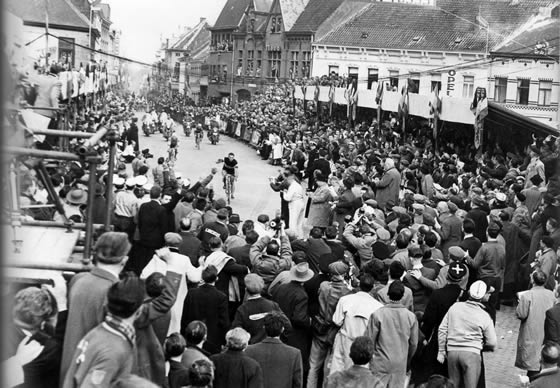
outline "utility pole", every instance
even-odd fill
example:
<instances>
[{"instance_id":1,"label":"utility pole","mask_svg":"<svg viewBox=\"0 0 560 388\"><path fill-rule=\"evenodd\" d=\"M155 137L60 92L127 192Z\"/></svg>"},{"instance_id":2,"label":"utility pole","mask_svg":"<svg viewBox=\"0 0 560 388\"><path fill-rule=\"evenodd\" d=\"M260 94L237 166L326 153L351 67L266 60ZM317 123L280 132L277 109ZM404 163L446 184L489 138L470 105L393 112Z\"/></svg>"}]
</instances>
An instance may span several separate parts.
<instances>
[{"instance_id":1,"label":"utility pole","mask_svg":"<svg viewBox=\"0 0 560 388\"><path fill-rule=\"evenodd\" d=\"M45 0L45 39L46 43L45 56L45 71L48 71L48 66L49 46L49 20L48 16L49 10L49 0Z\"/></svg>"}]
</instances>

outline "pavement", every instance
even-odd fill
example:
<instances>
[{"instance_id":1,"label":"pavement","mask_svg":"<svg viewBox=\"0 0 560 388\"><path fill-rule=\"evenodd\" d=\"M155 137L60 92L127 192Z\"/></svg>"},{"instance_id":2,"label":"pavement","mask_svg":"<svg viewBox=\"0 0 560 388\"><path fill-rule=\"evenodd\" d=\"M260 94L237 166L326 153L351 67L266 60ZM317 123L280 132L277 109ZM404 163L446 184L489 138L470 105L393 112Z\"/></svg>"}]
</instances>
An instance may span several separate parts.
<instances>
[{"instance_id":1,"label":"pavement","mask_svg":"<svg viewBox=\"0 0 560 388\"><path fill-rule=\"evenodd\" d=\"M179 148L175 171L180 172L194 183L200 178L208 175L213 167L218 168L218 172L211 183L216 194L215 198L226 197L223 188L221 173L222 165L216 163L218 159L224 159L230 152L234 153L239 166L239 177L235 185L235 198L230 202L234 212L240 214L242 220L251 219L255 220L259 214L265 213L272 217L276 211L280 209L280 196L270 188L268 177L279 175L279 169L262 160L255 149L240 141L221 135L218 145L212 145L205 134L200 150L196 149L193 133L190 137L185 136L181 125L177 124L176 131L179 138ZM166 157L168 146L162 135L158 132L146 138L140 129L139 138L139 149L149 148L154 157L147 162L152 167L157 164L157 158L161 156Z\"/></svg>"},{"instance_id":2,"label":"pavement","mask_svg":"<svg viewBox=\"0 0 560 388\"><path fill-rule=\"evenodd\" d=\"M195 149L194 136L186 137L183 132L182 127L178 124L176 130L179 136L179 149L178 158L175 169L193 182L199 178L207 175L212 167L216 167L221 171L221 164L216 164L216 160L225 158L229 152L233 152L239 164L239 178L236 184L236 193L231 205L235 213L239 213L242 220L251 219L256 220L257 215L265 213L271 216L280 208L280 200L279 195L271 190L268 183L268 177L278 175L278 168L270 165L259 157L255 149L240 141L221 135L218 145L212 145L205 136L201 144L201 150ZM519 328L519 321L515 316L515 307L502 306L501 310L497 314L497 324L496 329L498 340L498 345L495 351L484 353L484 358L487 388L507 388L520 386L518 375L527 373L514 366L516 354L516 344ZM149 148L155 158L149 160L150 167L154 166L159 156L166 156L167 144L159 132L146 138L140 130L139 139L140 149ZM220 173L218 173L212 182L216 194L216 198L225 197Z\"/></svg>"}]
</instances>

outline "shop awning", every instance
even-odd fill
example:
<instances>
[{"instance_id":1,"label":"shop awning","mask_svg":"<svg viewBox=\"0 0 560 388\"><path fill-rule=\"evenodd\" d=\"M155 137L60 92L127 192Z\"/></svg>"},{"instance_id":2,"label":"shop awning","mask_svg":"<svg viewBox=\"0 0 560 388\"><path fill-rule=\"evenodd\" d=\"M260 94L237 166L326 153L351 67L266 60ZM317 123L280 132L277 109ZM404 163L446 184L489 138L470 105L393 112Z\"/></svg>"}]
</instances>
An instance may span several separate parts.
<instances>
[{"instance_id":1,"label":"shop awning","mask_svg":"<svg viewBox=\"0 0 560 388\"><path fill-rule=\"evenodd\" d=\"M559 129L545 124L537 120L525 116L506 108L495 102L488 102L488 116L484 119L502 126L522 129L542 135L546 136L551 135L556 136L560 135Z\"/></svg>"}]
</instances>

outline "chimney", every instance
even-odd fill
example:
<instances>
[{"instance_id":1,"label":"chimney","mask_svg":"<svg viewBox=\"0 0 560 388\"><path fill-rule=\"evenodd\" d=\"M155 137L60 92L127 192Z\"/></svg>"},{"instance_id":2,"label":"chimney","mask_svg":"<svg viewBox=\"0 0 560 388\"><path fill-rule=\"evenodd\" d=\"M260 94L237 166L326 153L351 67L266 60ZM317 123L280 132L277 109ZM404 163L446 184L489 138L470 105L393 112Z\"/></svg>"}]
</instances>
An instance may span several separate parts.
<instances>
[{"instance_id":1,"label":"chimney","mask_svg":"<svg viewBox=\"0 0 560 388\"><path fill-rule=\"evenodd\" d=\"M169 48L169 38L167 38L166 41L166 48Z\"/></svg>"}]
</instances>

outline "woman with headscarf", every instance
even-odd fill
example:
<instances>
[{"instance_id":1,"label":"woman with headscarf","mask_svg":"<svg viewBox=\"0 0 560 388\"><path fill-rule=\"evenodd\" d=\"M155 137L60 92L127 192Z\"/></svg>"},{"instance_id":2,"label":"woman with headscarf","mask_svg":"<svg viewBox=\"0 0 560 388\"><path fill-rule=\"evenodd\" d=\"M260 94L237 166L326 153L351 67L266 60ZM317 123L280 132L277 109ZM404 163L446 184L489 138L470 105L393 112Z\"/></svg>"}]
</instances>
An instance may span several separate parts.
<instances>
[{"instance_id":1,"label":"woman with headscarf","mask_svg":"<svg viewBox=\"0 0 560 388\"><path fill-rule=\"evenodd\" d=\"M289 214L289 230L298 238L303 238L303 225L305 205L304 202L304 192L303 188L296 178L297 168L294 166L290 166L286 171L286 179L289 185L284 194L284 199L288 202Z\"/></svg>"}]
</instances>

